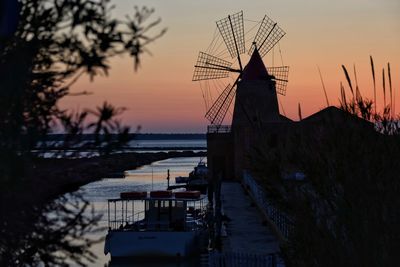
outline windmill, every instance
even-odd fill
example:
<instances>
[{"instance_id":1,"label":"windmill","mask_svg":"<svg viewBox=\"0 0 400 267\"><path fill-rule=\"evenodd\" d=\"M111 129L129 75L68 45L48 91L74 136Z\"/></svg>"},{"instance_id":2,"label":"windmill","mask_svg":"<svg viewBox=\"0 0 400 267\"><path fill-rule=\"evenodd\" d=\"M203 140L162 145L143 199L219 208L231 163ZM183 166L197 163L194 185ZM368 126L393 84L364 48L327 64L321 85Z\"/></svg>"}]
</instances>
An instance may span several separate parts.
<instances>
[{"instance_id":1,"label":"windmill","mask_svg":"<svg viewBox=\"0 0 400 267\"><path fill-rule=\"evenodd\" d=\"M260 60L268 54L285 34L285 32L271 19L266 14L259 24L258 30L253 39L249 48L246 51L246 45L244 27L243 12L241 11L220 20L216 22L217 28L212 44L210 46L216 46L215 38L221 36L228 52L229 59L221 58L221 53L213 53L213 50L209 48L209 53L203 52L199 52L198 58L194 68L193 81L200 81L209 80L218 81L233 75L232 83L222 86L223 90L210 107L206 105L207 111L205 116L213 126L220 127L235 97L238 84L242 79L247 66L243 67L243 58L246 53L252 57L259 56ZM273 81L276 92L282 95L286 94L289 66L280 66L278 67L266 67L268 77ZM240 103L240 98L235 100Z\"/></svg>"}]
</instances>

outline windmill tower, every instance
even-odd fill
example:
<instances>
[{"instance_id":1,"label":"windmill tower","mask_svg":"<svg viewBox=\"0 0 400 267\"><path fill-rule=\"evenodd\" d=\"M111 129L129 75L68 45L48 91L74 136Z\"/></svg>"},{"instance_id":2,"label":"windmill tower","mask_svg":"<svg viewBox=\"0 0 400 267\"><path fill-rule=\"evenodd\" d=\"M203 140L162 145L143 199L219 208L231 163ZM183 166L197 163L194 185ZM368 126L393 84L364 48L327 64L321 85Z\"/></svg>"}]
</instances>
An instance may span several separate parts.
<instances>
[{"instance_id":1,"label":"windmill tower","mask_svg":"<svg viewBox=\"0 0 400 267\"><path fill-rule=\"evenodd\" d=\"M273 76L270 76L265 66L257 49L254 50L248 63L242 73L241 80L238 82L232 122L232 128L236 129L245 128L259 128L270 122L275 122L279 120L279 112L278 101Z\"/></svg>"},{"instance_id":2,"label":"windmill tower","mask_svg":"<svg viewBox=\"0 0 400 267\"><path fill-rule=\"evenodd\" d=\"M262 59L275 46L285 33L276 23L266 16L258 23L259 27L248 50L246 50L243 16L243 12L239 12L216 22L219 36L221 36L226 47L230 61L220 57L221 53L216 54L200 52L194 70L193 81L218 80L233 76L232 82L225 86L221 93L207 110L205 116L210 122L207 139L208 147L208 163L214 173L222 172L225 179L232 174L229 169L234 169L234 176L239 177L244 167L244 158L253 136L259 134L268 124L279 122L281 118L278 105L277 93L285 95L286 91L288 72L288 66L272 67L266 67ZM231 127L225 127L221 125L230 109L232 101L234 103ZM246 54L251 57L243 68L243 60ZM215 168L211 166L220 166Z\"/></svg>"}]
</instances>

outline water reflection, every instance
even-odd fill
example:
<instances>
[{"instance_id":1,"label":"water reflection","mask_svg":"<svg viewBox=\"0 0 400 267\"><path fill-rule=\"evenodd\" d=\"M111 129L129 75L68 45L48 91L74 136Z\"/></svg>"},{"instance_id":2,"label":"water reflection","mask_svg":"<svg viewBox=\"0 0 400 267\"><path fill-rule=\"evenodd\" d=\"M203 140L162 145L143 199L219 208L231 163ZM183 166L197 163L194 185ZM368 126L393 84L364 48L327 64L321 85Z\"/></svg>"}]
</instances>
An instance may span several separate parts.
<instances>
[{"instance_id":1,"label":"water reflection","mask_svg":"<svg viewBox=\"0 0 400 267\"><path fill-rule=\"evenodd\" d=\"M167 170L170 169L171 181L173 185L175 176L186 176L197 165L200 159L199 157L185 157L181 158L175 158L159 161L149 165L146 165L138 169L126 171L126 178L122 179L106 178L96 182L91 183L81 188L79 191L94 208L95 215L103 215L98 223L98 227L104 229L94 235L99 238L105 237L107 225L107 199L119 197L120 192L127 191L139 191L162 190L166 189L167 185ZM199 262L198 258L192 258L179 261L175 261L170 259L161 259L157 261L145 259L141 260L136 259L114 260L111 261L109 255L104 255L104 241L93 245L90 250L93 254L97 256L97 260L93 263L89 262L88 265L92 267L97 266L149 266L180 266L184 267L189 266L195 266Z\"/></svg>"}]
</instances>

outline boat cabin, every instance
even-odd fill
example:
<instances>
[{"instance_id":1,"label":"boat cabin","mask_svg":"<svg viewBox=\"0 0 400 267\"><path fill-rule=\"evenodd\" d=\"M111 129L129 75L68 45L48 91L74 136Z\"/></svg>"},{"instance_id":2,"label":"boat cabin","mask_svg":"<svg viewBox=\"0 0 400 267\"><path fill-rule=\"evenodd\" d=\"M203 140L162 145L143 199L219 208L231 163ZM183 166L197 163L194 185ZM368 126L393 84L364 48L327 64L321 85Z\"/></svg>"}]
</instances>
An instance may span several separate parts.
<instances>
[{"instance_id":1,"label":"boat cabin","mask_svg":"<svg viewBox=\"0 0 400 267\"><path fill-rule=\"evenodd\" d=\"M108 200L108 226L110 231L173 231L177 232L182 231L193 231L204 226L207 201L205 196L201 195L199 191L188 191L172 193L171 191L153 191L148 194L145 192L129 192L121 193L121 198Z\"/></svg>"}]
</instances>

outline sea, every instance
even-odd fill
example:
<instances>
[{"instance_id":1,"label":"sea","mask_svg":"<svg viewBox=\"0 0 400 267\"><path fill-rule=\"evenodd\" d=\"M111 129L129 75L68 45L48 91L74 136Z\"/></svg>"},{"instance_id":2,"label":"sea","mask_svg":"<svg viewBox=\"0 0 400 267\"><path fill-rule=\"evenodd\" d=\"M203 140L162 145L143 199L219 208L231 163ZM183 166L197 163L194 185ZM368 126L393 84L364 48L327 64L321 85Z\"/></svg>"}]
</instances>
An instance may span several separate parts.
<instances>
[{"instance_id":1,"label":"sea","mask_svg":"<svg viewBox=\"0 0 400 267\"><path fill-rule=\"evenodd\" d=\"M187 176L200 161L206 162L206 158L196 157L182 157L178 158L172 158L155 162L133 170L125 170L125 178L105 178L85 185L75 192L71 194L66 194L66 198L73 198L74 194L80 194L90 204L91 208L87 210L87 216L92 216L93 211L95 216L100 214L101 218L97 227L99 231L95 233L88 233L87 237L93 239L105 238L107 231L108 221L107 210L107 200L119 197L120 192L129 191L140 191L163 190L167 189L167 173L170 172L170 185L175 184L175 177L180 176ZM116 262L111 260L110 255L104 255L104 240L92 246L90 250L96 255L97 259L93 262L86 262L87 266L93 267L98 266L135 267L139 266L158 267L164 266L168 267L177 266L183 267L190 266L198 266L199 259L190 259L177 261L165 260L158 261L148 260L138 262L131 259ZM198 147L197 151L206 151L206 143L205 139L185 140L167 140L143 140L135 143L137 147L136 152L144 151L149 152L186 150L190 148ZM71 266L80 266L75 264L71 261Z\"/></svg>"},{"instance_id":2,"label":"sea","mask_svg":"<svg viewBox=\"0 0 400 267\"><path fill-rule=\"evenodd\" d=\"M195 152L206 151L206 138L205 134L142 134L137 135L122 148L121 148L113 153L134 152L140 153L145 152L161 152L190 150ZM81 149L77 150L72 147L72 148L66 150L52 149L52 147L62 146L62 137L51 137L55 140L45 140L39 143L39 148L32 150L33 153L46 158L54 157L58 158L67 157L87 157L98 156L98 153L94 150L81 151ZM80 144L82 144L92 137L84 137L85 140ZM45 148L45 153L40 149L41 145Z\"/></svg>"}]
</instances>

